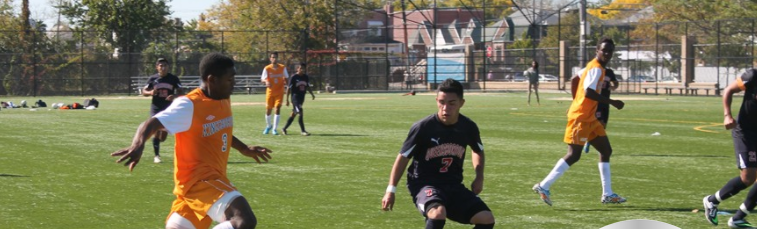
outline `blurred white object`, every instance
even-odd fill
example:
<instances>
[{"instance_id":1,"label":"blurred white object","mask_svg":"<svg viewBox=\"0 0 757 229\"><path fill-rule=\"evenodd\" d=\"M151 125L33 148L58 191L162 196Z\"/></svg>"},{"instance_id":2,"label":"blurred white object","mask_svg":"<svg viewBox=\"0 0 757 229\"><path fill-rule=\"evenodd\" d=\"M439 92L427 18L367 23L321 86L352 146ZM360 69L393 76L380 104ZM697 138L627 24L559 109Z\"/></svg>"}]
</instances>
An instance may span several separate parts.
<instances>
[{"instance_id":1,"label":"blurred white object","mask_svg":"<svg viewBox=\"0 0 757 229\"><path fill-rule=\"evenodd\" d=\"M659 136L662 134L658 132L654 132L654 133L650 135L655 136Z\"/></svg>"}]
</instances>

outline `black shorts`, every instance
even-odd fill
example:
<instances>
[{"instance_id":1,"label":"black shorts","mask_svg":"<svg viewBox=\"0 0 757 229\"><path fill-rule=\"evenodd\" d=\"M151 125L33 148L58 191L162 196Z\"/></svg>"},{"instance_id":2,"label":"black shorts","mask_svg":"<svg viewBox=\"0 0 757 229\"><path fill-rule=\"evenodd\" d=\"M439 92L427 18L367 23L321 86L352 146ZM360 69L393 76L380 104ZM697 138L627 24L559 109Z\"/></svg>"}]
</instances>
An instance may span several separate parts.
<instances>
[{"instance_id":1,"label":"black shorts","mask_svg":"<svg viewBox=\"0 0 757 229\"><path fill-rule=\"evenodd\" d=\"M609 104L607 104L599 103L597 107L596 116L596 117L600 122L607 123L609 119L609 112L610 114Z\"/></svg>"},{"instance_id":2,"label":"black shorts","mask_svg":"<svg viewBox=\"0 0 757 229\"><path fill-rule=\"evenodd\" d=\"M736 159L737 166L739 169L750 168L757 168L757 131L744 130L739 127L735 127L737 128L732 129L732 134Z\"/></svg>"},{"instance_id":3,"label":"black shorts","mask_svg":"<svg viewBox=\"0 0 757 229\"><path fill-rule=\"evenodd\" d=\"M424 217L427 217L426 212L426 207L436 202L441 204L446 207L447 218L462 224L470 224L470 219L476 214L483 211L491 211L488 207L478 196L468 189L462 184L446 184L442 185L410 186L410 193L417 208Z\"/></svg>"},{"instance_id":4,"label":"black shorts","mask_svg":"<svg viewBox=\"0 0 757 229\"><path fill-rule=\"evenodd\" d=\"M303 109L302 108L303 105L305 100L304 97L306 96L296 96L296 95L292 97L292 100L293 112L297 113L301 113Z\"/></svg>"}]
</instances>

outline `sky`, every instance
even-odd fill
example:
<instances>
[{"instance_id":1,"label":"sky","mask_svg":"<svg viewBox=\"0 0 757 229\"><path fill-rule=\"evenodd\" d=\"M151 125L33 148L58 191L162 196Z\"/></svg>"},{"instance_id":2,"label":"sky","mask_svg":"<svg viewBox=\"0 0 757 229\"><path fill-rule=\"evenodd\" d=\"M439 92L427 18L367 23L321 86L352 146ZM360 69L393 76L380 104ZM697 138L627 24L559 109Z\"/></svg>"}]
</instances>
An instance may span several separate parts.
<instances>
[{"instance_id":1,"label":"sky","mask_svg":"<svg viewBox=\"0 0 757 229\"><path fill-rule=\"evenodd\" d=\"M184 21L188 21L192 19L198 19L200 13L207 12L205 11L223 0L171 0L168 4L171 11L173 12L171 17L179 17ZM29 0L29 2L31 17L35 19L42 19L50 28L57 21L58 15L56 10L51 2L65 1L67 0ZM20 12L21 0L14 0L14 2L17 6L17 12ZM65 17L60 20L66 21Z\"/></svg>"}]
</instances>

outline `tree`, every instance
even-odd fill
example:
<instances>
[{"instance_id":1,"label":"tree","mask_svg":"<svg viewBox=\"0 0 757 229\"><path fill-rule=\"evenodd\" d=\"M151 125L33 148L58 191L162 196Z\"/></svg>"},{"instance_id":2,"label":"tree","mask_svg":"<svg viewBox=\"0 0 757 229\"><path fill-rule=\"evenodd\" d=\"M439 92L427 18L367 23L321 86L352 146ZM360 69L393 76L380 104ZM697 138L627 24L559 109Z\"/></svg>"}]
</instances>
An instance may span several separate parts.
<instances>
[{"instance_id":1,"label":"tree","mask_svg":"<svg viewBox=\"0 0 757 229\"><path fill-rule=\"evenodd\" d=\"M119 48L123 51L128 53L141 51L155 35L152 31L161 30L171 30L173 27L171 21L166 18L171 14L165 0L73 0L64 2L58 6L62 15L69 19L71 26L76 28L81 31L92 31L96 33L98 38L111 46L111 48Z\"/></svg>"}]
</instances>

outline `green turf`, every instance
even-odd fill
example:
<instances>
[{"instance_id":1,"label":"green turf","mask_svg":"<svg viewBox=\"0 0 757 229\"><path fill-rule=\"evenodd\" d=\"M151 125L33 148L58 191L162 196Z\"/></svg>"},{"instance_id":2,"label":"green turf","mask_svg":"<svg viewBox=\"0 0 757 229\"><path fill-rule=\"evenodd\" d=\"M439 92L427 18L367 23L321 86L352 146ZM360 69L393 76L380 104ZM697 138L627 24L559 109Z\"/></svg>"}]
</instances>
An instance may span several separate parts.
<instances>
[{"instance_id":1,"label":"green turf","mask_svg":"<svg viewBox=\"0 0 757 229\"><path fill-rule=\"evenodd\" d=\"M612 169L614 191L628 198L626 205L600 205L601 186L597 169L598 154L593 151L572 167L552 188L554 207L543 204L529 188L544 177L567 149L562 139L566 122L567 94L542 94L542 105L528 107L525 93L469 93L461 112L478 123L486 150L486 174L483 198L493 211L499 228L597 228L623 220L648 219L666 222L682 228L710 228L701 211L701 198L716 191L728 180L737 175L730 133L722 128L722 106L720 97L616 96L627 99L625 110L612 110L608 133L614 149ZM236 95L232 97L235 125L235 135L248 144L264 145L274 150L273 161L260 165L236 152L231 154L228 167L230 179L248 199L259 220L259 228L422 228L424 223L405 188L400 187L394 212L381 212L380 205L393 161L412 123L436 111L433 93L407 97L394 94L317 94L317 100L308 100L305 105L305 121L312 136L301 137L296 121L290 129L291 136L262 136L264 111L262 95ZM150 100L139 97L100 97L99 110L3 109L0 113L0 223L2 228L162 228L172 200L173 136L162 147L164 164L152 164L152 148L148 142L144 159L131 173L108 155L111 151L128 146L138 124L147 118ZM725 211L733 212L747 195L745 191L720 205ZM84 101L82 97L41 97L47 103ZM468 155L465 183L469 186L473 174ZM0 97L4 101L36 100L41 98ZM446 228L471 228L449 221ZM742 99L737 97L733 105L735 114ZM283 107L282 114L288 115L291 108ZM723 229L728 216L721 216Z\"/></svg>"}]
</instances>

